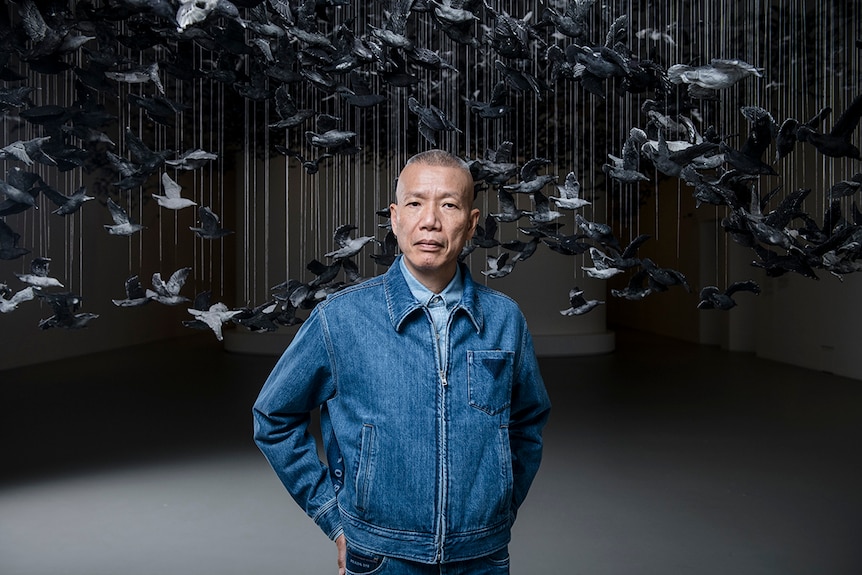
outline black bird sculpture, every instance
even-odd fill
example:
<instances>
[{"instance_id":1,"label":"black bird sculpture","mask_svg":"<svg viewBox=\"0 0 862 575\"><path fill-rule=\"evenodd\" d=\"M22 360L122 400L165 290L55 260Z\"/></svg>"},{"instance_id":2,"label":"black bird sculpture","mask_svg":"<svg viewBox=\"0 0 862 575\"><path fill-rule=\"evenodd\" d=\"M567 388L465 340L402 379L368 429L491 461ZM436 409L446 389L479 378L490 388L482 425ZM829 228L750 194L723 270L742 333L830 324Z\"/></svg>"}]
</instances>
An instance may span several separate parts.
<instances>
[{"instance_id":1,"label":"black bird sculpture","mask_svg":"<svg viewBox=\"0 0 862 575\"><path fill-rule=\"evenodd\" d=\"M220 218L208 206L200 206L198 209L198 216L200 223L199 227L190 226L189 229L195 232L198 237L205 239L218 239L234 233L233 230L227 229L220 226Z\"/></svg>"},{"instance_id":2,"label":"black bird sculpture","mask_svg":"<svg viewBox=\"0 0 862 575\"><path fill-rule=\"evenodd\" d=\"M15 260L31 252L29 249L17 246L21 236L16 232L2 219L0 219L0 259L5 260Z\"/></svg>"},{"instance_id":3,"label":"black bird sculpture","mask_svg":"<svg viewBox=\"0 0 862 575\"><path fill-rule=\"evenodd\" d=\"M734 282L723 291L719 288L715 286L706 286L700 290L700 300L697 306L698 309L716 309L726 311L738 305L732 296L739 291L747 291L758 295L761 291L760 285L751 280L746 281Z\"/></svg>"},{"instance_id":4,"label":"black bird sculpture","mask_svg":"<svg viewBox=\"0 0 862 575\"><path fill-rule=\"evenodd\" d=\"M800 126L796 132L797 140L810 143L823 155L836 158L846 157L857 160L862 159L859 148L851 142L851 136L856 129L862 116L862 94L856 96L849 106L841 115L828 133L818 132L808 125Z\"/></svg>"}]
</instances>

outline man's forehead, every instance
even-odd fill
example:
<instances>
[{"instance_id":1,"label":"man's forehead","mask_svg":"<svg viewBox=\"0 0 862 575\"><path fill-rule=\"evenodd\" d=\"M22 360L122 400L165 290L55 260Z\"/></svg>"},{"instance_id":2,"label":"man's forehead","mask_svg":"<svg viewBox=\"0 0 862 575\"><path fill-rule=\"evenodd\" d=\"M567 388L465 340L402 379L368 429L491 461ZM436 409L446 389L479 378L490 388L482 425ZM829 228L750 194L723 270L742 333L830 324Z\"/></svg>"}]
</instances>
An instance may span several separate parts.
<instances>
[{"instance_id":1,"label":"man's forehead","mask_svg":"<svg viewBox=\"0 0 862 575\"><path fill-rule=\"evenodd\" d=\"M444 196L447 197L451 196L458 197L465 195L463 188L457 187L445 187L441 186L423 187L424 186L406 187L401 188L404 195L418 197Z\"/></svg>"},{"instance_id":2,"label":"man's forehead","mask_svg":"<svg viewBox=\"0 0 862 575\"><path fill-rule=\"evenodd\" d=\"M405 168L398 179L396 189L405 194L416 196L442 195L451 196L467 196L467 192L472 190L472 175L467 171L460 170L454 167L419 164L412 164Z\"/></svg>"}]
</instances>

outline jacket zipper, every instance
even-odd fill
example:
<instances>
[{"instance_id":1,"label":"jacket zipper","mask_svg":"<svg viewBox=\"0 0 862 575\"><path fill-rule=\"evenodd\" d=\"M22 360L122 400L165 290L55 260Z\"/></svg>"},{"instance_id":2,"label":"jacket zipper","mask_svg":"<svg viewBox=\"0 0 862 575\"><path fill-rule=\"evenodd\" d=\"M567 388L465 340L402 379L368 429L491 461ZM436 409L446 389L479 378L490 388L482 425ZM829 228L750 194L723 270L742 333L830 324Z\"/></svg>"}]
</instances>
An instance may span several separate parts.
<instances>
[{"instance_id":1,"label":"jacket zipper","mask_svg":"<svg viewBox=\"0 0 862 575\"><path fill-rule=\"evenodd\" d=\"M431 316L429 318L434 336L434 341L436 356L436 362L438 366L438 375L441 386L441 394L439 418L440 428L439 438L440 442L440 450L438 454L439 475L438 502L437 545L435 562L440 563L443 559L443 551L445 539L447 484L448 478L446 462L446 456L448 449L447 444L448 440L445 419L446 407L446 391L448 384L446 373L446 366L442 364L440 342L436 327ZM447 318L447 330L450 322Z\"/></svg>"},{"instance_id":2,"label":"jacket zipper","mask_svg":"<svg viewBox=\"0 0 862 575\"><path fill-rule=\"evenodd\" d=\"M445 413L446 413L446 388L447 384L444 372L441 372L441 380L442 388L440 422L441 447L439 456L440 466L439 474L440 480L439 492L438 527L438 545L436 561L439 563L443 561L443 552L446 535L446 504L447 494L448 474L446 462L448 450L448 442Z\"/></svg>"}]
</instances>

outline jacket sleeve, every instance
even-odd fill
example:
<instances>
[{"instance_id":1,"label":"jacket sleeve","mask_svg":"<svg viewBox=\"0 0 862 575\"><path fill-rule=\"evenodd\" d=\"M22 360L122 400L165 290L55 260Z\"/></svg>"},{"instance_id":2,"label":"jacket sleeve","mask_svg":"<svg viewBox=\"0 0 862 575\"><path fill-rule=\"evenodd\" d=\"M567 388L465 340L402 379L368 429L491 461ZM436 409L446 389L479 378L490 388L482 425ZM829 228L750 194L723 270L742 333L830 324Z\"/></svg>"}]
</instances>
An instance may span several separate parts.
<instances>
[{"instance_id":1,"label":"jacket sleeve","mask_svg":"<svg viewBox=\"0 0 862 575\"><path fill-rule=\"evenodd\" d=\"M254 428L254 440L292 497L332 540L342 532L340 513L337 506L335 491L330 481L327 468L318 456L316 440L309 430L311 412L336 393L331 365L325 318L315 309L301 327L292 342L279 359L263 386L253 408Z\"/></svg>"},{"instance_id":2,"label":"jacket sleeve","mask_svg":"<svg viewBox=\"0 0 862 575\"><path fill-rule=\"evenodd\" d=\"M521 348L514 376L509 426L509 434L512 459L513 483L513 493L512 510L514 515L524 500L540 465L542 454L542 431L548 419L551 405L539 368L530 334L524 326Z\"/></svg>"}]
</instances>

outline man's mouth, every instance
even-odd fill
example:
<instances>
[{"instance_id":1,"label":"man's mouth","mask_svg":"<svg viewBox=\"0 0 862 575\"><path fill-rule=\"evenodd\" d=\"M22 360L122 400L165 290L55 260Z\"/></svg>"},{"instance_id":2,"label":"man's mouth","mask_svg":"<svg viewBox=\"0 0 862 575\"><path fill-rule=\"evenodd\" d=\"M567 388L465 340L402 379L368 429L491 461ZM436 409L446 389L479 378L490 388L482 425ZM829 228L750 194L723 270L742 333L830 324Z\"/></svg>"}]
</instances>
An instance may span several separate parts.
<instances>
[{"instance_id":1,"label":"man's mouth","mask_svg":"<svg viewBox=\"0 0 862 575\"><path fill-rule=\"evenodd\" d=\"M416 246L425 247L431 247L435 248L442 247L442 243L432 240L420 240L416 242Z\"/></svg>"}]
</instances>

